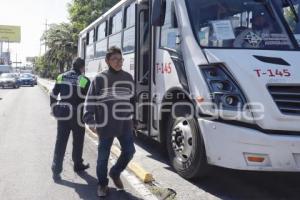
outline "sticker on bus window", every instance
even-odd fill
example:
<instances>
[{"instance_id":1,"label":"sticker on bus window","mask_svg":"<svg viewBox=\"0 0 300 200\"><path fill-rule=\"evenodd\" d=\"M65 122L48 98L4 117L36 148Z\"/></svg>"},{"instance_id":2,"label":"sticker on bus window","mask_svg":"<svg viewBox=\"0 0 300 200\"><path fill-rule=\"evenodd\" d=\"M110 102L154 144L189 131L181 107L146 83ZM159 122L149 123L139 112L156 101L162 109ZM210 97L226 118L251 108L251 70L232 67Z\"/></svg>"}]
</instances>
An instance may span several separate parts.
<instances>
[{"instance_id":1,"label":"sticker on bus window","mask_svg":"<svg viewBox=\"0 0 300 200\"><path fill-rule=\"evenodd\" d=\"M286 45L290 45L290 42L288 36L285 34L279 34L263 33L262 36L263 42L264 40L264 45L267 46Z\"/></svg>"},{"instance_id":2,"label":"sticker on bus window","mask_svg":"<svg viewBox=\"0 0 300 200\"><path fill-rule=\"evenodd\" d=\"M199 30L198 35L200 42L200 44L204 46L208 46L209 42L209 31L210 31L209 27L202 27L200 31Z\"/></svg>"},{"instance_id":3,"label":"sticker on bus window","mask_svg":"<svg viewBox=\"0 0 300 200\"><path fill-rule=\"evenodd\" d=\"M218 21L213 21L211 22L213 27L214 32L217 40L228 40L235 39L235 37L232 25L230 20L216 20Z\"/></svg>"},{"instance_id":4,"label":"sticker on bus window","mask_svg":"<svg viewBox=\"0 0 300 200\"><path fill-rule=\"evenodd\" d=\"M263 40L260 36L251 31L250 31L245 35L244 40L253 47L259 47L259 46Z\"/></svg>"}]
</instances>

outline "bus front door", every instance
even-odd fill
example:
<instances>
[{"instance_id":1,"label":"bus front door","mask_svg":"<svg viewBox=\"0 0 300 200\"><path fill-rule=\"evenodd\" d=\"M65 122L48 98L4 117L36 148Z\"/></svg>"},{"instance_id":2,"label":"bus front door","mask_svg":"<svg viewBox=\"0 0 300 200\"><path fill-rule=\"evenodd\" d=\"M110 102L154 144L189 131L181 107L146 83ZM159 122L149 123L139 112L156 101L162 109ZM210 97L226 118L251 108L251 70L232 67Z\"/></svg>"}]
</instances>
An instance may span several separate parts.
<instances>
[{"instance_id":1,"label":"bus front door","mask_svg":"<svg viewBox=\"0 0 300 200\"><path fill-rule=\"evenodd\" d=\"M136 98L137 102L135 120L136 118L136 130L145 134L149 135L150 115L150 95L151 75L150 71L151 61L151 30L149 14L149 1L141 1L137 4L136 11L136 31L135 68L135 86Z\"/></svg>"}]
</instances>

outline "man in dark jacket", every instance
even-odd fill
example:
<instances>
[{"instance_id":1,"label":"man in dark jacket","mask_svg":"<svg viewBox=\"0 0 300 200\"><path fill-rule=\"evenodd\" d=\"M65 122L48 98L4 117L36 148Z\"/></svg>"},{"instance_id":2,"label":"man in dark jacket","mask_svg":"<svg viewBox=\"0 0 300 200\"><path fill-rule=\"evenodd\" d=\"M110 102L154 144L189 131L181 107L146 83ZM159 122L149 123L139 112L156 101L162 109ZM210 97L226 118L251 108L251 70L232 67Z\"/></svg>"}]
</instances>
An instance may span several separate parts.
<instances>
[{"instance_id":1,"label":"man in dark jacket","mask_svg":"<svg viewBox=\"0 0 300 200\"><path fill-rule=\"evenodd\" d=\"M110 170L109 174L118 189L125 189L120 178L121 173L125 168L133 157L135 150L133 139L133 128L131 116L133 110L132 101L134 92L133 88L134 84L132 76L128 73L122 70L123 60L121 50L116 47L112 47L107 51L106 59L109 69L96 76L90 87L85 103L84 120L91 130L95 131L99 136L98 156L97 167L97 175L99 184L97 190L98 197L103 197L107 195L108 191L108 182L107 173L108 161L112 144L115 137L119 140L122 152L117 162Z\"/></svg>"},{"instance_id":2,"label":"man in dark jacket","mask_svg":"<svg viewBox=\"0 0 300 200\"><path fill-rule=\"evenodd\" d=\"M55 147L52 167L53 175L53 179L56 180L60 179L60 174L62 171L64 155L65 153L68 140L71 130L73 134L73 148L72 157L74 164L74 171L79 172L89 168L89 164L85 165L82 158L83 148L85 132L85 127L82 120L83 111L83 107L81 106L84 102L88 89L90 85L90 80L84 76L85 64L84 60L80 58L76 58L73 62L73 68L69 71L59 75L57 78L55 85L50 96L51 107L53 115L57 118L57 135ZM60 96L60 100L58 102L58 96Z\"/></svg>"}]
</instances>

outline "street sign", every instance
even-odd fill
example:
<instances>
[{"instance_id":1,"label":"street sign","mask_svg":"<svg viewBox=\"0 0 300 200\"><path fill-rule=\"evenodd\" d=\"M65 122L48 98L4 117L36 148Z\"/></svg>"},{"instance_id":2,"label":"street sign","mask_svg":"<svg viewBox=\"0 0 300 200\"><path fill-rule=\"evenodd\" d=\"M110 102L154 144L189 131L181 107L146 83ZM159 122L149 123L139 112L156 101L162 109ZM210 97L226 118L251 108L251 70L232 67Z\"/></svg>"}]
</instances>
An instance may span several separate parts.
<instances>
[{"instance_id":1,"label":"street sign","mask_svg":"<svg viewBox=\"0 0 300 200\"><path fill-rule=\"evenodd\" d=\"M36 62L34 61L38 58L36 57L26 57L26 62L32 62L30 63Z\"/></svg>"},{"instance_id":2,"label":"street sign","mask_svg":"<svg viewBox=\"0 0 300 200\"><path fill-rule=\"evenodd\" d=\"M12 26L0 25L0 42L17 42L17 43L21 42L21 27L19 26Z\"/></svg>"}]
</instances>

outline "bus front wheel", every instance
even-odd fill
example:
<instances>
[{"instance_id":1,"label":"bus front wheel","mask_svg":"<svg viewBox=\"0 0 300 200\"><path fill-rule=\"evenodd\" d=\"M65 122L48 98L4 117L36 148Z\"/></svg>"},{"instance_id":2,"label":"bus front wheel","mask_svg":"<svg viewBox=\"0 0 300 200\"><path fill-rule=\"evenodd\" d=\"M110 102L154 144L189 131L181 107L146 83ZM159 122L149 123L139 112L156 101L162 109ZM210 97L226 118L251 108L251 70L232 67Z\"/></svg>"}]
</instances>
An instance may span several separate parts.
<instances>
[{"instance_id":1,"label":"bus front wheel","mask_svg":"<svg viewBox=\"0 0 300 200\"><path fill-rule=\"evenodd\" d=\"M169 159L171 164L179 175L187 179L192 179L202 177L208 175L209 168L206 157L204 142L196 120L197 119L192 118L180 117L173 118L171 117L169 121L168 131L167 138L167 146Z\"/></svg>"}]
</instances>

